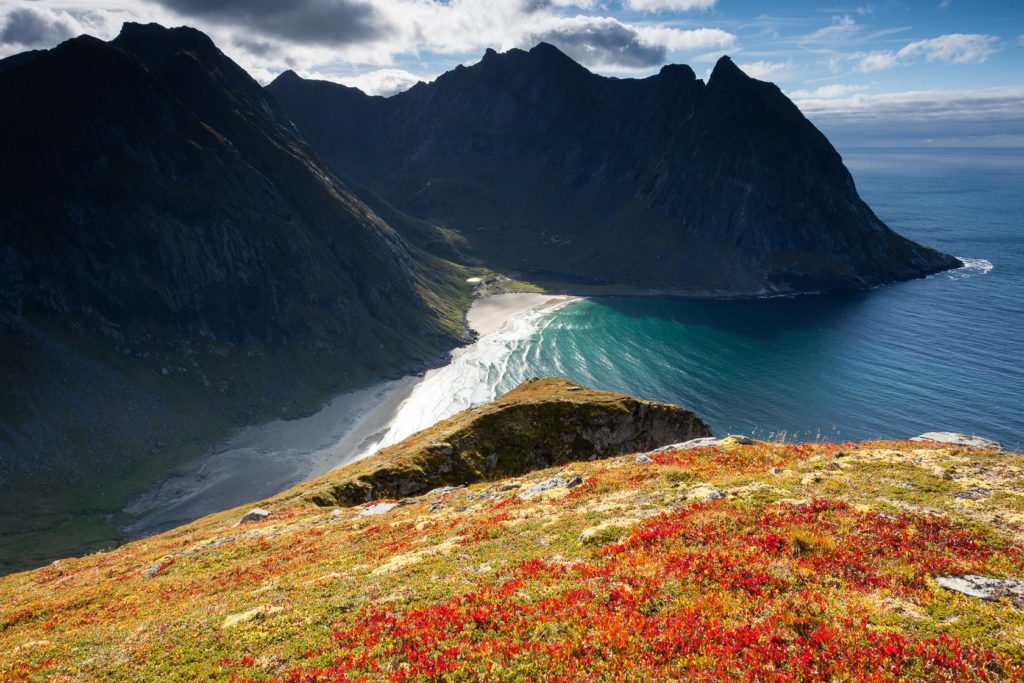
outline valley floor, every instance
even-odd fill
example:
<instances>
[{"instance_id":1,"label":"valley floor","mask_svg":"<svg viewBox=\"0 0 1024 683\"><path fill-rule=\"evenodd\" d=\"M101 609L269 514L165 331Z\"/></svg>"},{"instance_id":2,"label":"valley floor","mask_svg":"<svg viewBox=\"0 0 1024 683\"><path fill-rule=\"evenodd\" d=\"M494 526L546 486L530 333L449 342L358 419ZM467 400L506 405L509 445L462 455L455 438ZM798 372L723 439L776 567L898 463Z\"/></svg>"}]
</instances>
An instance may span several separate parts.
<instances>
[{"instance_id":1,"label":"valley floor","mask_svg":"<svg viewBox=\"0 0 1024 683\"><path fill-rule=\"evenodd\" d=\"M986 601L942 588L936 579L947 575L1024 576L1024 455L917 442L741 445L730 438L710 446L583 462L518 477L350 508L322 508L294 502L272 509L265 519L239 524L244 507L117 549L0 579L0 680L118 681L275 680L295 681L532 680L1013 680L1024 676L1024 616L1017 597Z\"/></svg>"}]
</instances>

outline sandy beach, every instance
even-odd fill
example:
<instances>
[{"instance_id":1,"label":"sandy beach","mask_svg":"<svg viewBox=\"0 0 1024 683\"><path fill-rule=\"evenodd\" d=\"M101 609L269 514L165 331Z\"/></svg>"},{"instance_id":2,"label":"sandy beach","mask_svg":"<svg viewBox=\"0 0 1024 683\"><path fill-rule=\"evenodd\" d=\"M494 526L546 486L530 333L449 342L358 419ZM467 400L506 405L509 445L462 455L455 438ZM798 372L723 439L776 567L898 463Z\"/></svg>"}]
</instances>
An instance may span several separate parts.
<instances>
[{"instance_id":1,"label":"sandy beach","mask_svg":"<svg viewBox=\"0 0 1024 683\"><path fill-rule=\"evenodd\" d=\"M451 365L339 395L332 399L318 412L308 417L247 427L189 468L169 476L158 486L133 500L124 510L138 518L124 529L132 535L145 535L170 528L207 514L267 497L296 484L366 456L401 437L404 432L393 424L410 401L422 400L424 384L437 380L439 373L462 372L453 366L482 343L485 347L510 322L539 310L571 301L572 297L527 293L490 295L475 301L467 315L467 324L481 336L473 345L454 350Z\"/></svg>"},{"instance_id":2,"label":"sandy beach","mask_svg":"<svg viewBox=\"0 0 1024 683\"><path fill-rule=\"evenodd\" d=\"M529 312L575 299L572 297L533 293L509 293L489 296L475 300L467 315L467 324L481 336L496 332L511 319Z\"/></svg>"}]
</instances>

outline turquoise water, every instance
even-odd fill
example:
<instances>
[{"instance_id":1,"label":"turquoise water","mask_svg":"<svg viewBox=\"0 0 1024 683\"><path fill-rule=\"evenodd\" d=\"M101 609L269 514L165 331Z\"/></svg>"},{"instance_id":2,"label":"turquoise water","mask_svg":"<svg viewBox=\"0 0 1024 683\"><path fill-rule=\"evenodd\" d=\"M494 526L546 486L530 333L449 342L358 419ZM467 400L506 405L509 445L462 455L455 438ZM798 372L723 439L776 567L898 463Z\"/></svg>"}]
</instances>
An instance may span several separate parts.
<instances>
[{"instance_id":1,"label":"turquoise water","mask_svg":"<svg viewBox=\"0 0 1024 683\"><path fill-rule=\"evenodd\" d=\"M511 387L524 377L557 374L591 386L621 391L687 406L708 421L716 433L737 432L777 438L858 440L875 437L906 437L933 430L961 431L996 438L1009 447L1024 448L1024 157L1019 150L1000 152L953 150L935 152L847 150L844 155L863 197L890 226L909 237L971 261L971 268L851 295L743 302L701 302L665 299L617 298L592 299L568 306L541 321L532 334L513 343L491 379L500 391Z\"/></svg>"}]
</instances>

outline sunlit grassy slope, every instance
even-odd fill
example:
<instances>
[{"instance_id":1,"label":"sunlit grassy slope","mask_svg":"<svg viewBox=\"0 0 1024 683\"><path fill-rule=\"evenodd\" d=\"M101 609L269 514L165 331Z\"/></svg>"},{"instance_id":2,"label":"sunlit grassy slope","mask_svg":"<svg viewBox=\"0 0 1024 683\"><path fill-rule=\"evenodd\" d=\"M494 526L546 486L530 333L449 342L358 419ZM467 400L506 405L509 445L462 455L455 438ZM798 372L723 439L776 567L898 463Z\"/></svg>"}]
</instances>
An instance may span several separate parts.
<instances>
[{"instance_id":1,"label":"sunlit grassy slope","mask_svg":"<svg viewBox=\"0 0 1024 683\"><path fill-rule=\"evenodd\" d=\"M338 507L296 491L266 503L266 519L236 524L248 508L233 510L121 548L0 579L0 680L137 681L258 680L333 681L962 680L1017 680L1024 671L1024 615L1009 601L984 601L942 589L934 577L951 574L1024 577L1021 533L1024 528L1024 456L922 442L870 442L858 444L741 444L728 439L706 447L572 462L410 497ZM594 409L584 391L576 409Z\"/></svg>"}]
</instances>

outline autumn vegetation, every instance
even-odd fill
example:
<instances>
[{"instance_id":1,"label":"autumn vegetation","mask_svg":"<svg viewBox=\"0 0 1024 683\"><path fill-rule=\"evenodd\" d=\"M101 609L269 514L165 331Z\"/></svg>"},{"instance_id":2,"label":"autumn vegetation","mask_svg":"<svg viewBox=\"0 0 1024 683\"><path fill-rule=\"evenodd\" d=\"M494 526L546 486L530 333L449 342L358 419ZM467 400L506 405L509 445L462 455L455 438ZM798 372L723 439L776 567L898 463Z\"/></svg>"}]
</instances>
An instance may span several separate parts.
<instances>
[{"instance_id":1,"label":"autumn vegetation","mask_svg":"<svg viewBox=\"0 0 1024 683\"><path fill-rule=\"evenodd\" d=\"M916 442L793 445L725 442L711 447L565 464L509 478L389 502L328 509L291 496L264 520L236 525L244 508L108 551L0 579L0 680L11 681L556 681L740 680L787 681L1016 680L1024 674L1024 616L1011 601L984 601L945 590L933 580L943 574L1024 577L1022 456ZM565 483L528 496L531 486L556 477Z\"/></svg>"}]
</instances>

